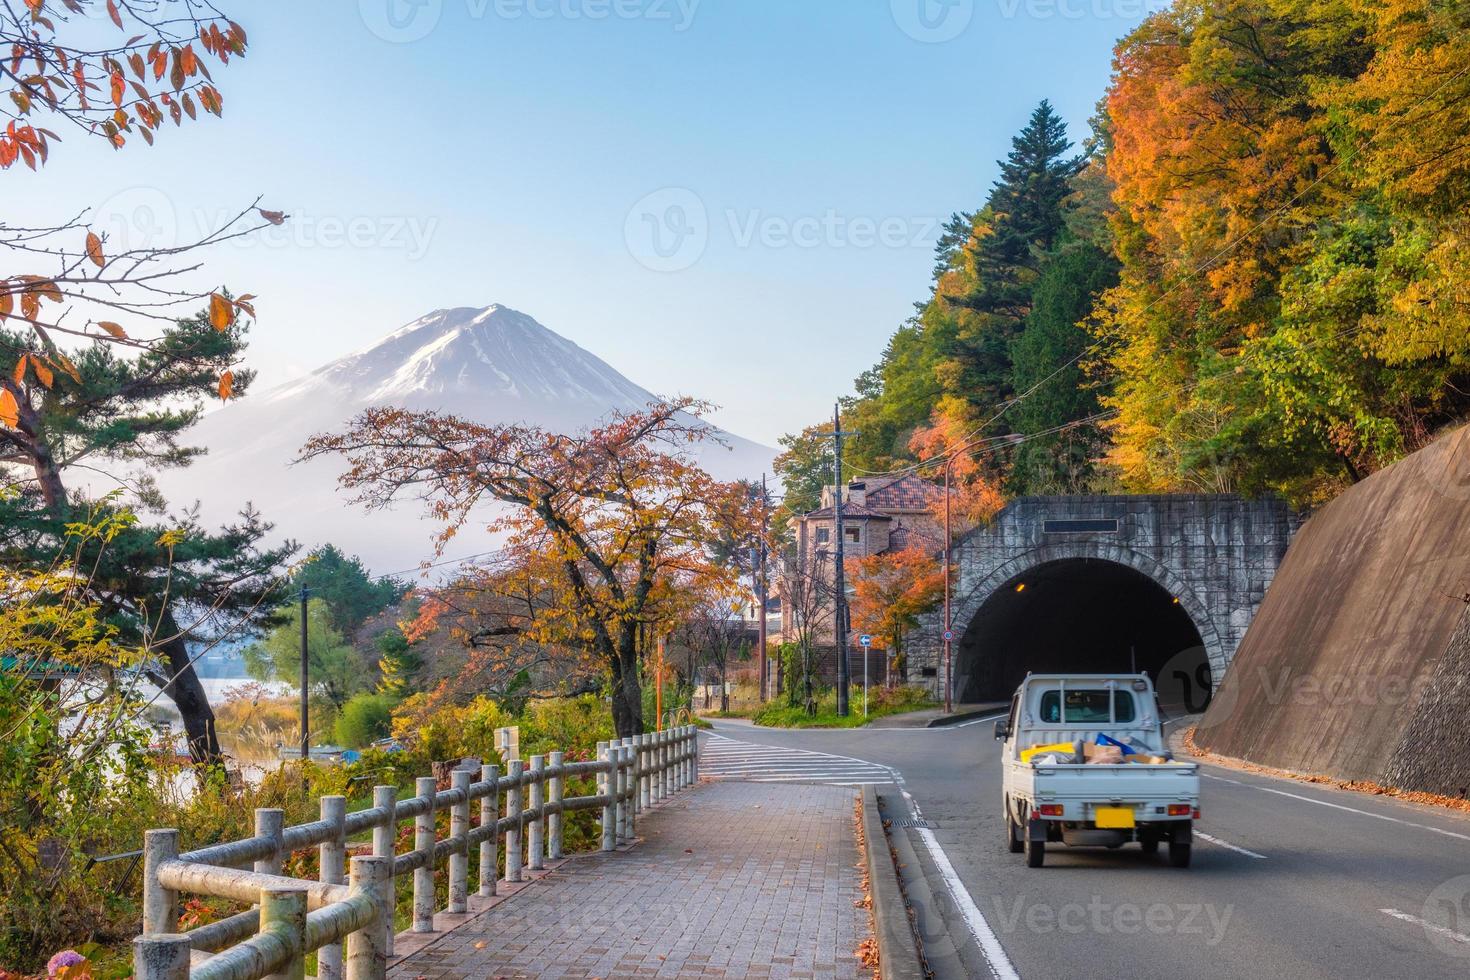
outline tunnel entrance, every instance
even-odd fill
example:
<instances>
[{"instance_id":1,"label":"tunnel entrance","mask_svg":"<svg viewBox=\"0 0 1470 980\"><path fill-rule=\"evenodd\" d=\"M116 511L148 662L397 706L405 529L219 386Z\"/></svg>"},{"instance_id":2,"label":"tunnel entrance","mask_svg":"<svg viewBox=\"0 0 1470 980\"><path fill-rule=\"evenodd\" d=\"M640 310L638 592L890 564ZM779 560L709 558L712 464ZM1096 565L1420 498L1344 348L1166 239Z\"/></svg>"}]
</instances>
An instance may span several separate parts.
<instances>
[{"instance_id":1,"label":"tunnel entrance","mask_svg":"<svg viewBox=\"0 0 1470 980\"><path fill-rule=\"evenodd\" d=\"M1171 702L1207 700L1210 683L1209 661L1199 630L1174 596L1147 575L1125 565L1101 559L1079 558L1058 560L1036 566L1000 585L972 618L955 651L955 694L962 704L1008 700L1027 672L1099 673L1145 671L1152 677L1167 711L1202 710L1203 704Z\"/></svg>"}]
</instances>

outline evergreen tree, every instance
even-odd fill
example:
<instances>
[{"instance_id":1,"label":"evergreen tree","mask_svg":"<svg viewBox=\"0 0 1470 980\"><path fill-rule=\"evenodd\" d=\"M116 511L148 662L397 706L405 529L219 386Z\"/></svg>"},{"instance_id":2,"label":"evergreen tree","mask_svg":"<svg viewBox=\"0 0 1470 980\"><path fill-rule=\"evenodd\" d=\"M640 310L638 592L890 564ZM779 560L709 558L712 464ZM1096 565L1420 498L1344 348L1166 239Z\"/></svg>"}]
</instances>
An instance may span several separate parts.
<instances>
[{"instance_id":1,"label":"evergreen tree","mask_svg":"<svg viewBox=\"0 0 1470 980\"><path fill-rule=\"evenodd\" d=\"M1008 415L1012 430L1025 436L1090 417L1099 412L1098 393L1089 386L1080 357L1092 341L1082 322L1088 318L1098 295L1117 282L1117 261L1108 253L1088 242L1064 249L1047 263L1036 286L1024 330L1011 346L1011 387L1017 392L1032 392ZM1094 457L1101 452L1103 440L1095 423L1034 439L1017 448L1009 481L1011 491L1020 494L1084 492Z\"/></svg>"},{"instance_id":2,"label":"evergreen tree","mask_svg":"<svg viewBox=\"0 0 1470 980\"><path fill-rule=\"evenodd\" d=\"M17 425L0 427L0 469L15 491L0 497L0 562L17 569L48 567L67 542L70 522L123 510L117 496L91 500L81 482L112 462L149 470L186 465L203 451L180 442L228 372L236 398L248 390L252 372L233 369L245 347L245 328L238 323L220 330L202 314L170 326L159 340L130 359L115 355L115 345L99 343L63 355L42 335L0 329L0 386L16 403ZM204 529L193 510L171 515L152 481L142 476L131 484L146 519L130 518L111 543L89 542L78 557L78 566L94 570L88 587L125 642L146 643L156 655L144 670L178 706L195 761L214 762L220 754L212 710L193 668L189 644L267 624L278 584L276 572L295 546L262 547L272 527L247 506L237 523L214 531ZM44 348L63 371L42 371L28 351Z\"/></svg>"},{"instance_id":3,"label":"evergreen tree","mask_svg":"<svg viewBox=\"0 0 1470 980\"><path fill-rule=\"evenodd\" d=\"M1032 306L1032 293L1046 257L1059 243L1066 224L1064 201L1071 191L1070 182L1080 172L1085 158L1066 155L1071 147L1065 124L1044 99L1021 132L1012 141L1012 151L998 165L1001 169L980 219L981 232L966 245L974 279L973 288L949 302L980 315L972 325L959 358L962 376L976 403L990 407L1010 396L1010 347Z\"/></svg>"},{"instance_id":4,"label":"evergreen tree","mask_svg":"<svg viewBox=\"0 0 1470 980\"><path fill-rule=\"evenodd\" d=\"M314 549L292 577L289 590L298 593L304 586L311 597L320 599L326 604L332 628L348 638L370 617L402 598L408 589L404 583L393 578L374 579L356 556L348 557L334 545L327 544Z\"/></svg>"}]
</instances>

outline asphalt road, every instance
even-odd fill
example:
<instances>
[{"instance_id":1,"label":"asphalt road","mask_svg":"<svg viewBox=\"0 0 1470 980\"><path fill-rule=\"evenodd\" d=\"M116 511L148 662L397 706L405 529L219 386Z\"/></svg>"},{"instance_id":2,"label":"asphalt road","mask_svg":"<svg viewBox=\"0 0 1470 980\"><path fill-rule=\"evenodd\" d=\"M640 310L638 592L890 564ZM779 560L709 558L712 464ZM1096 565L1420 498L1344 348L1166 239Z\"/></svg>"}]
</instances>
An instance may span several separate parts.
<instances>
[{"instance_id":1,"label":"asphalt road","mask_svg":"<svg viewBox=\"0 0 1470 980\"><path fill-rule=\"evenodd\" d=\"M1116 850L1049 846L1045 868L1029 869L1006 849L1000 799L1000 762L990 720L949 729L770 730L722 720L704 742L703 774L723 778L879 784L887 817L928 822L932 828L895 828L907 837L919 868L901 868L911 895L925 896L915 913L937 976L1052 978L1324 978L1458 978L1470 977L1470 817L1438 809L1203 765L1202 805L1191 869L1174 869L1132 845Z\"/></svg>"}]
</instances>

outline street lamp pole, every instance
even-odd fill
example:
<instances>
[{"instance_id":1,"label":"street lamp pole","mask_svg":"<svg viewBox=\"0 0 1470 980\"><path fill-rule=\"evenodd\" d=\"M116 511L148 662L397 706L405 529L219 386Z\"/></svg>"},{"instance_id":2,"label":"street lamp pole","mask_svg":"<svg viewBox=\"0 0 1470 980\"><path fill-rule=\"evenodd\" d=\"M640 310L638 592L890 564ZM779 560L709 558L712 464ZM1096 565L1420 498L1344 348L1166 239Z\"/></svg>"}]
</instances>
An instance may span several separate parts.
<instances>
[{"instance_id":1,"label":"street lamp pole","mask_svg":"<svg viewBox=\"0 0 1470 980\"><path fill-rule=\"evenodd\" d=\"M952 454L944 468L944 501L945 524L943 567L944 583L943 643L944 647L944 709L947 714L953 712L952 687L952 634L951 607L951 561L952 541L951 518L951 480L952 466L955 458Z\"/></svg>"},{"instance_id":2,"label":"street lamp pole","mask_svg":"<svg viewBox=\"0 0 1470 980\"><path fill-rule=\"evenodd\" d=\"M308 655L308 589L303 585L299 594L300 605L300 744L301 758L304 765L309 759L309 700L308 696L309 678Z\"/></svg>"}]
</instances>

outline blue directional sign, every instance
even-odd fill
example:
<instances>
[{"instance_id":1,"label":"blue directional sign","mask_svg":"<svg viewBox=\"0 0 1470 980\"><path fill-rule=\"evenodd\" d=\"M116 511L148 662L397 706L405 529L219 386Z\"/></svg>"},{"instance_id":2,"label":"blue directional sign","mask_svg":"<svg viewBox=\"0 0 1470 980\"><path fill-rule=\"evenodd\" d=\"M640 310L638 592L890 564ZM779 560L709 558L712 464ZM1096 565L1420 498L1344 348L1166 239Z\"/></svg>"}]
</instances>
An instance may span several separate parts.
<instances>
[{"instance_id":1,"label":"blue directional sign","mask_svg":"<svg viewBox=\"0 0 1470 980\"><path fill-rule=\"evenodd\" d=\"M871 646L872 640L871 635L865 634L860 636L860 644L865 647Z\"/></svg>"}]
</instances>

